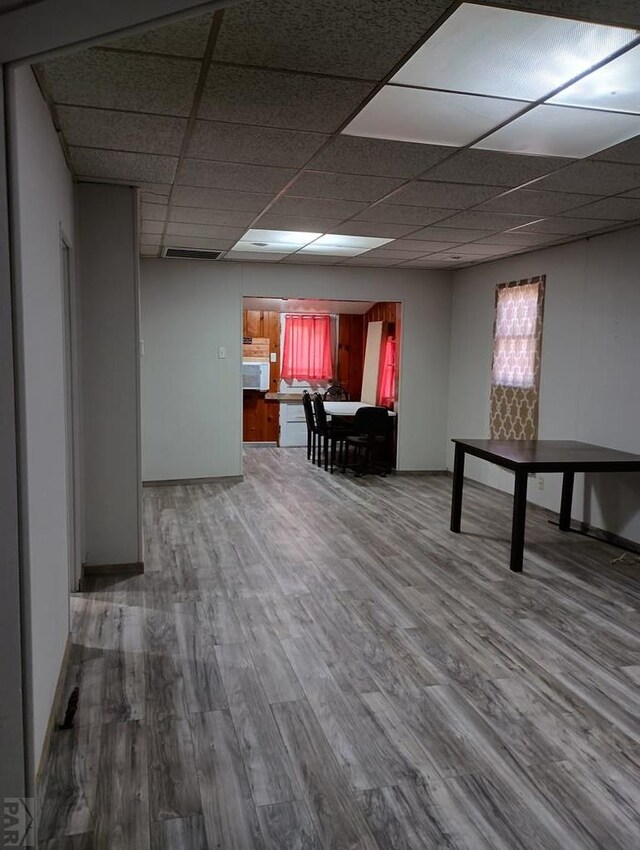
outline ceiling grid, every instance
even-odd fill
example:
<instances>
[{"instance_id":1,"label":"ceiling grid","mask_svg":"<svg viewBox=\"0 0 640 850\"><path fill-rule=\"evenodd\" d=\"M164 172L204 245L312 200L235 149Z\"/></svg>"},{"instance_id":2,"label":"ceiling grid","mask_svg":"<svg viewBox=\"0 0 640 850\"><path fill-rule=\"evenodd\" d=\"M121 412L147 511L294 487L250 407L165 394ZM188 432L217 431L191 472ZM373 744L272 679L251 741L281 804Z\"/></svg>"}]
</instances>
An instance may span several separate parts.
<instances>
[{"instance_id":1,"label":"ceiling grid","mask_svg":"<svg viewBox=\"0 0 640 850\"><path fill-rule=\"evenodd\" d=\"M49 61L37 67L39 79L52 108L76 179L134 184L141 188L141 254L158 257L165 246L207 248L224 252L223 258L270 262L436 268L463 266L624 227L640 220L640 109L627 90L611 91L607 68L627 79L635 74L638 32L596 28L571 19L576 2L556 2L452 3L447 0L321 0L311 8L304 0L247 0L218 13L201 16ZM493 9L506 28L521 25L507 10L545 12L560 17L540 19L545 26L599 36L600 54L534 98L536 80L517 74L495 94L490 67L464 83L464 63L457 63L455 79L440 60L462 38L461 13L481 18ZM585 154L516 153L498 148L510 145L520 122L539 121L545 110L556 116L606 115L599 130L582 131L580 145L593 147L619 126L620 142ZM407 99L408 108L417 114L419 98L440 95L440 105L430 106L431 130L442 111L444 137L417 141L370 136L358 126L388 91ZM290 253L231 250L250 229L335 234L332 245L349 236L388 242L356 256L314 254L300 244ZM582 18L613 26L638 27L640 17L625 0L579 3ZM471 118L481 129L473 135L450 107L454 98L468 98ZM606 112L594 100L607 84L615 105ZM426 65L429 85L416 86L417 76ZM597 88L582 83L593 73ZM391 136L407 129L396 121ZM528 139L538 132L523 124Z\"/></svg>"}]
</instances>

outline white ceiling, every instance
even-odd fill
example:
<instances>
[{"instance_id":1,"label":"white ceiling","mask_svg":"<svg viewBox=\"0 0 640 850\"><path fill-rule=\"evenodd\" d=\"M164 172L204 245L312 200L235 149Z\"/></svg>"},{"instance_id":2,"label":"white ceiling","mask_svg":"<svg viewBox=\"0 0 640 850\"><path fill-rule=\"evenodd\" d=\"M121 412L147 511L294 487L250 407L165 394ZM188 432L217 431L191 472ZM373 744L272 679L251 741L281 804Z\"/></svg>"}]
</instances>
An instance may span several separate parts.
<instances>
[{"instance_id":1,"label":"white ceiling","mask_svg":"<svg viewBox=\"0 0 640 850\"><path fill-rule=\"evenodd\" d=\"M458 267L622 227L640 219L640 136L578 160L583 151L571 150L571 156L517 154L440 144L437 135L429 145L342 134L368 100L388 82L444 14L454 9L448 0L274 0L249 0L211 15L202 16L49 61L36 69L77 179L127 183L141 187L141 254L159 257L164 246L229 250L250 227L390 238L395 241L356 257L234 252L238 259L267 262L418 268ZM504 0L502 7L574 15L613 25L640 26L640 4L631 0Z\"/></svg>"},{"instance_id":2,"label":"white ceiling","mask_svg":"<svg viewBox=\"0 0 640 850\"><path fill-rule=\"evenodd\" d=\"M308 314L364 314L374 306L374 302L330 300L269 298L259 297L243 297L243 309L250 310L264 310L285 313Z\"/></svg>"}]
</instances>

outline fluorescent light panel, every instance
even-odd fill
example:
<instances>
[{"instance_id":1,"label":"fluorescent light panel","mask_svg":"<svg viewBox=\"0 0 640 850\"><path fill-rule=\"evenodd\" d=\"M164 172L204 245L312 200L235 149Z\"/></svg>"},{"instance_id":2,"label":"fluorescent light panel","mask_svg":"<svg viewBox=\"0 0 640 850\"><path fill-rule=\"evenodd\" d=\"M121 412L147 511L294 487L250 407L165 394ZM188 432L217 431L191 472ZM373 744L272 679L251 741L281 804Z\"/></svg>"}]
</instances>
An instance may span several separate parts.
<instances>
[{"instance_id":1,"label":"fluorescent light panel","mask_svg":"<svg viewBox=\"0 0 640 850\"><path fill-rule=\"evenodd\" d=\"M634 30L530 13L465 3L461 5L392 78L391 83L535 101L592 67L632 41L637 36Z\"/></svg>"},{"instance_id":2,"label":"fluorescent light panel","mask_svg":"<svg viewBox=\"0 0 640 850\"><path fill-rule=\"evenodd\" d=\"M346 135L361 136L427 144L460 146L468 144L481 135L521 111L527 104L523 102L438 91L392 86L385 86L355 117L343 131Z\"/></svg>"},{"instance_id":3,"label":"fluorescent light panel","mask_svg":"<svg viewBox=\"0 0 640 850\"><path fill-rule=\"evenodd\" d=\"M474 148L516 153L582 158L640 134L640 116L552 105L540 105L481 141Z\"/></svg>"},{"instance_id":4,"label":"fluorescent light panel","mask_svg":"<svg viewBox=\"0 0 640 850\"><path fill-rule=\"evenodd\" d=\"M393 241L393 238L364 237L339 234L324 234L303 232L251 229L230 249L229 254L241 252L250 254L273 253L288 255L298 252L342 256L355 256Z\"/></svg>"},{"instance_id":5,"label":"fluorescent light panel","mask_svg":"<svg viewBox=\"0 0 640 850\"><path fill-rule=\"evenodd\" d=\"M570 86L570 81L637 39L638 30L466 3L457 9L346 127L344 134L438 145L465 146L507 121L511 122L476 145L480 148L527 154L585 157L640 133L635 114L640 115L640 47L635 47ZM518 114L530 104L548 96L562 84L567 87L549 100L551 105L541 105L518 118Z\"/></svg>"},{"instance_id":6,"label":"fluorescent light panel","mask_svg":"<svg viewBox=\"0 0 640 850\"><path fill-rule=\"evenodd\" d=\"M589 74L550 99L549 103L625 112L640 113L640 47L636 47Z\"/></svg>"}]
</instances>

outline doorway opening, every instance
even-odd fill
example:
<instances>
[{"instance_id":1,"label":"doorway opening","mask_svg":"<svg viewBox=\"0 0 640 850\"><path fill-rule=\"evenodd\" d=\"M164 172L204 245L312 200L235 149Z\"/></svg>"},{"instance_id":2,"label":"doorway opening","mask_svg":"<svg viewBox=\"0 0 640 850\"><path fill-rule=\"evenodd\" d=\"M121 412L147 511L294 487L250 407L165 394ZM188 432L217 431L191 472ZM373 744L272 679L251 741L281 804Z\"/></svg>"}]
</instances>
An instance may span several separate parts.
<instances>
[{"instance_id":1,"label":"doorway opening","mask_svg":"<svg viewBox=\"0 0 640 850\"><path fill-rule=\"evenodd\" d=\"M307 445L307 431L302 401L302 390L323 394L333 385L343 388L348 399L355 402L384 406L395 412L399 403L401 332L401 303L393 302L253 297L243 297L243 444L286 448ZM314 337L313 364L306 359L310 342L305 340L306 351L299 355L285 351L285 339L296 324L302 324L299 317L316 318L316 336L321 335L319 343Z\"/></svg>"}]
</instances>

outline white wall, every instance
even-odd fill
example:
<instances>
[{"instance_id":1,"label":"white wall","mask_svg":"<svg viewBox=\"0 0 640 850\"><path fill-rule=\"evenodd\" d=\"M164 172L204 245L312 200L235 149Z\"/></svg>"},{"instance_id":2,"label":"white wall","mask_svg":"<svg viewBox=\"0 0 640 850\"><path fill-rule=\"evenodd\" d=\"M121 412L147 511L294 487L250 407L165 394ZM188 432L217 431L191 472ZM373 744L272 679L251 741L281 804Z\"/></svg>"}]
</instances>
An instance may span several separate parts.
<instances>
[{"instance_id":1,"label":"white wall","mask_svg":"<svg viewBox=\"0 0 640 850\"><path fill-rule=\"evenodd\" d=\"M495 287L498 283L543 274L547 275L542 350L539 439L575 439L640 454L640 285L637 278L640 265L640 229L634 228L463 270L454 274L448 437L488 437L490 373ZM585 489L582 476L577 476L573 507L574 518L640 543L640 475L591 475ZM467 458L466 475L492 486L512 490L513 476L484 461ZM561 475L544 474L544 491L538 490L538 481L529 481L529 500L558 511L559 507ZM448 456L451 467L452 451L450 443Z\"/></svg>"},{"instance_id":2,"label":"white wall","mask_svg":"<svg viewBox=\"0 0 640 850\"><path fill-rule=\"evenodd\" d=\"M135 190L130 187L83 183L78 186L78 246L81 300L82 351L85 559L89 565L131 564L141 561L139 378L137 208Z\"/></svg>"},{"instance_id":3,"label":"white wall","mask_svg":"<svg viewBox=\"0 0 640 850\"><path fill-rule=\"evenodd\" d=\"M11 122L10 147L14 189L12 201L14 252L16 280L19 386L20 405L23 554L27 626L27 653L32 689L27 723L33 759L39 758L69 629L69 593L67 507L66 412L64 390L65 369L60 227L71 242L74 233L72 184L49 113L29 67L12 71L9 81L9 103Z\"/></svg>"},{"instance_id":4,"label":"white wall","mask_svg":"<svg viewBox=\"0 0 640 850\"><path fill-rule=\"evenodd\" d=\"M238 475L241 471L241 370L242 296L336 299L402 302L402 340L400 401L398 415L398 468L403 469L444 469L450 321L450 273L434 271L358 269L150 259L141 262L141 332L144 342L141 377L142 396L143 478L149 480ZM227 348L226 360L216 358L219 345Z\"/></svg>"}]
</instances>

